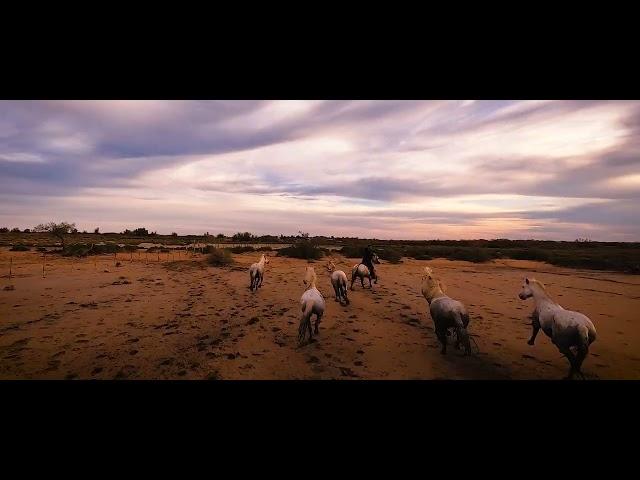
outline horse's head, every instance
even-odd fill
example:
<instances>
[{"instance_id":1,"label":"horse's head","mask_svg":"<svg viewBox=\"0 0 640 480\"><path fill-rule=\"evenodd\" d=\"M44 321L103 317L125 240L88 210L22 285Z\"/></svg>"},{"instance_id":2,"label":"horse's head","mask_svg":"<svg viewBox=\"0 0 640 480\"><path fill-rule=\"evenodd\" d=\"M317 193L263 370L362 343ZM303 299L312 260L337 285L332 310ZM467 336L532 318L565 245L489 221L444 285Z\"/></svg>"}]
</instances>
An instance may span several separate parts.
<instances>
[{"instance_id":1,"label":"horse's head","mask_svg":"<svg viewBox=\"0 0 640 480\"><path fill-rule=\"evenodd\" d=\"M326 267L329 273L332 273L334 270L335 272L336 267L333 261L329 261L326 265Z\"/></svg>"},{"instance_id":2,"label":"horse's head","mask_svg":"<svg viewBox=\"0 0 640 480\"><path fill-rule=\"evenodd\" d=\"M305 278L304 276L303 282L305 286L309 287L314 285L316 281L316 274L313 266L307 266L305 272Z\"/></svg>"},{"instance_id":3,"label":"horse's head","mask_svg":"<svg viewBox=\"0 0 640 480\"><path fill-rule=\"evenodd\" d=\"M426 266L425 265L422 278L424 279L431 276L433 274L433 270L430 267Z\"/></svg>"},{"instance_id":4,"label":"horse's head","mask_svg":"<svg viewBox=\"0 0 640 480\"><path fill-rule=\"evenodd\" d=\"M529 278L525 278L525 280L522 286L522 289L519 294L519 298L523 300L525 300L533 296L533 291L531 282Z\"/></svg>"},{"instance_id":5,"label":"horse's head","mask_svg":"<svg viewBox=\"0 0 640 480\"><path fill-rule=\"evenodd\" d=\"M378 255L375 253L373 253L372 259L373 263L380 264L380 261Z\"/></svg>"},{"instance_id":6,"label":"horse's head","mask_svg":"<svg viewBox=\"0 0 640 480\"><path fill-rule=\"evenodd\" d=\"M424 267L424 271L422 277L422 285L421 287L423 295L429 300L435 296L444 294L445 291L444 284L442 281L434 276L433 271L430 267Z\"/></svg>"}]
</instances>

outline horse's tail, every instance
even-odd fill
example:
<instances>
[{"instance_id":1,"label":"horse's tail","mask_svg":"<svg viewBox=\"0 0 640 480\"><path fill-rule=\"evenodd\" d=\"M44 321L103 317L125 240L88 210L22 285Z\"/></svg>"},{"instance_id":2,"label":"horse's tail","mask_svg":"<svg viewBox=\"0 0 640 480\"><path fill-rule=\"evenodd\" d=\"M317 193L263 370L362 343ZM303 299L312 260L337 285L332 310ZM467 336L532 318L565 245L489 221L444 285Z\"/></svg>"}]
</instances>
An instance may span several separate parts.
<instances>
[{"instance_id":1,"label":"horse's tail","mask_svg":"<svg viewBox=\"0 0 640 480\"><path fill-rule=\"evenodd\" d=\"M468 312L464 312L460 314L462 325L463 323L464 328L466 328L468 326L469 322L469 317L470 319Z\"/></svg>"},{"instance_id":2,"label":"horse's tail","mask_svg":"<svg viewBox=\"0 0 640 480\"><path fill-rule=\"evenodd\" d=\"M303 307L303 311L302 316L300 321L298 337L299 343L303 343L306 333L306 332L310 325L313 308L315 303L314 300L307 300Z\"/></svg>"},{"instance_id":3,"label":"horse's tail","mask_svg":"<svg viewBox=\"0 0 640 480\"><path fill-rule=\"evenodd\" d=\"M456 311L456 317L455 321L456 327L456 331L458 338L464 349L467 355L469 355L472 353L471 348L471 344L469 335L466 328L469 323L469 316L467 312Z\"/></svg>"}]
</instances>

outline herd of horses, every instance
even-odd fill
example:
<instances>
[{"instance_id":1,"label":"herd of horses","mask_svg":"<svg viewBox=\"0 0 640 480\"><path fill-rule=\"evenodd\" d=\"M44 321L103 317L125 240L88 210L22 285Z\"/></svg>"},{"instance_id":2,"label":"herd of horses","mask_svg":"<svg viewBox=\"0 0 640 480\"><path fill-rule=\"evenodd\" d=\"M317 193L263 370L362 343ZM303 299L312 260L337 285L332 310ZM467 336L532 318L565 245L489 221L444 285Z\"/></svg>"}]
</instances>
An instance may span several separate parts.
<instances>
[{"instance_id":1,"label":"herd of horses","mask_svg":"<svg viewBox=\"0 0 640 480\"><path fill-rule=\"evenodd\" d=\"M535 308L531 318L533 330L528 344L533 346L540 328L570 363L570 368L566 379L572 379L575 375L585 379L581 367L596 336L596 329L588 317L578 312L567 310L552 300L545 287L541 282L533 278L525 278L518 298L523 300L534 298ZM421 282L421 292L428 304L436 335L441 345L441 354L446 354L449 339L455 339L454 346L458 349L463 349L465 355L472 355L471 338L467 330L469 323L469 314L463 303L448 296L445 291L445 286L441 279L437 277L431 267L425 266L423 272ZM303 280L305 289L300 299L301 313L298 335L298 343L303 345L308 330L309 340L319 333L319 325L325 312L326 304L323 296L316 286L317 276L313 266L307 266ZM335 301L345 305L349 304L347 285L348 281L346 273L337 269L332 260L325 264L335 293ZM370 289L379 277L364 264L358 263L352 267L350 290L358 279L364 289L366 278ZM251 282L250 289L254 291L261 287L264 277L265 267L269 262L269 257L263 254L258 262L251 265L249 270ZM374 253L373 263L381 263ZM314 329L311 323L311 316L315 316Z\"/></svg>"}]
</instances>

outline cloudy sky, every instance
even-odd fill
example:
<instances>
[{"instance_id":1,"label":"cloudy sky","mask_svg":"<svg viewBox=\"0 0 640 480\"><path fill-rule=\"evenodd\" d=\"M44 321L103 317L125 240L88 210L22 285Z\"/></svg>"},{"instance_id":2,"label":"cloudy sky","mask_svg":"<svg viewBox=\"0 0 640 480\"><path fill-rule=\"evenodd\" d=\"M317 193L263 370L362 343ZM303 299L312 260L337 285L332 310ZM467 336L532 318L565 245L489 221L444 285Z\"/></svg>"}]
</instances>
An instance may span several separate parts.
<instances>
[{"instance_id":1,"label":"cloudy sky","mask_svg":"<svg viewBox=\"0 0 640 480\"><path fill-rule=\"evenodd\" d=\"M461 238L525 238L574 240L579 237L616 241L640 241L640 101L460 101L0 101L0 226L27 228L50 220L75 222L80 230L119 231L140 226L163 233L231 233L248 230L258 234L294 234L301 230L315 234L404 239Z\"/></svg>"}]
</instances>

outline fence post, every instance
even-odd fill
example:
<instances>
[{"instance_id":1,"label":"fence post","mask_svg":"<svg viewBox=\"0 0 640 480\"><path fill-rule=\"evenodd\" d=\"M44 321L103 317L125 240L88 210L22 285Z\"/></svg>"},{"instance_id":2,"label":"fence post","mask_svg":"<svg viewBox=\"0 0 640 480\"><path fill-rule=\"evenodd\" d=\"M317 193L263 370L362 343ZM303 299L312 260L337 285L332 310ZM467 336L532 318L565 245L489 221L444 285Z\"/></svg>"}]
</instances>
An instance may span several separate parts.
<instances>
[{"instance_id":1,"label":"fence post","mask_svg":"<svg viewBox=\"0 0 640 480\"><path fill-rule=\"evenodd\" d=\"M9 279L13 278L12 277L12 257L10 257L10 262Z\"/></svg>"}]
</instances>

